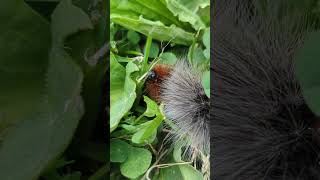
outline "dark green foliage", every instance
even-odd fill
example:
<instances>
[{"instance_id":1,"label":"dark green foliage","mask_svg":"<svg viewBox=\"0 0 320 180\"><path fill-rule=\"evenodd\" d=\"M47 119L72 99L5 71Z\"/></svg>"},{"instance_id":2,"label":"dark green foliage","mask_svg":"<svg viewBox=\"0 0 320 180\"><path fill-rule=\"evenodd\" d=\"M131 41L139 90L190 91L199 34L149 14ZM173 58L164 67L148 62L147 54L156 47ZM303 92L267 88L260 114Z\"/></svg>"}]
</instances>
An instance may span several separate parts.
<instances>
[{"instance_id":1,"label":"dark green foliage","mask_svg":"<svg viewBox=\"0 0 320 180\"><path fill-rule=\"evenodd\" d=\"M39 178L47 180L66 179L87 179L91 176L99 178L108 176L104 167L106 163L106 154L107 149L101 134L95 133L100 119L104 109L101 105L103 94L103 85L106 69L106 60L101 59L95 67L89 66L85 59L90 56L106 42L106 28L102 30L99 23L106 20L103 13L98 22L94 21L90 11L96 9L101 13L106 10L106 6L98 2L95 7L88 11L91 1L83 0L78 2L74 5L71 0L51 1L36 0L24 2L23 0L4 0L1 5L0 20L1 31L0 40L0 79L2 83L0 90L0 179L6 180L35 179ZM81 128L85 124L86 128Z\"/></svg>"}]
</instances>

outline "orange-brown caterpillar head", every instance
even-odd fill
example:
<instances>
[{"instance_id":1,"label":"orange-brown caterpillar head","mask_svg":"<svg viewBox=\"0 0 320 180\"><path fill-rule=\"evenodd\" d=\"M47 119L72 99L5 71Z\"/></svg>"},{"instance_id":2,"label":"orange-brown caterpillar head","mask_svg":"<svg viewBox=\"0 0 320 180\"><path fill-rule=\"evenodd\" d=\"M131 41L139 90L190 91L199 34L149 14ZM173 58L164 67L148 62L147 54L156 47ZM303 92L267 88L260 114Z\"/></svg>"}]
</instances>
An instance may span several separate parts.
<instances>
[{"instance_id":1,"label":"orange-brown caterpillar head","mask_svg":"<svg viewBox=\"0 0 320 180\"><path fill-rule=\"evenodd\" d=\"M145 86L147 95L152 99L158 102L160 102L161 83L162 83L164 79L170 75L171 68L169 65L159 64L158 64L154 66L154 67L149 73L147 78Z\"/></svg>"}]
</instances>

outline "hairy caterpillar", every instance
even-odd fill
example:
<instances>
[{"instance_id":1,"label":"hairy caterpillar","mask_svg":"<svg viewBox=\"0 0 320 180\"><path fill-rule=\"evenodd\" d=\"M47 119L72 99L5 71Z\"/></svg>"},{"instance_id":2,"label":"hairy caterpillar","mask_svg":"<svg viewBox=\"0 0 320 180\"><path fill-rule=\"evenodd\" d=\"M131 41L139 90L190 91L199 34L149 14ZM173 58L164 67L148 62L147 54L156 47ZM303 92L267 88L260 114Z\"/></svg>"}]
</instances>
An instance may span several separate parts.
<instances>
[{"instance_id":1,"label":"hairy caterpillar","mask_svg":"<svg viewBox=\"0 0 320 180\"><path fill-rule=\"evenodd\" d=\"M318 126L315 117L306 104L302 95L300 86L295 76L293 59L296 51L302 46L304 38L309 30L306 24L308 17L304 11L297 10L292 13L286 12L281 15L277 15L270 13L263 14L256 9L255 1L226 0L222 1L215 1L214 6L218 9L214 13L214 20L212 40L214 45L211 55L213 59L212 69L214 86L212 86L211 95L212 101L210 126L211 138L211 175L213 179L224 180L320 180L319 154L320 150L318 141L319 137L317 132Z\"/></svg>"},{"instance_id":2,"label":"hairy caterpillar","mask_svg":"<svg viewBox=\"0 0 320 180\"><path fill-rule=\"evenodd\" d=\"M173 140L179 141L179 139L187 137L189 140L191 151L197 150L207 154L209 153L209 133L207 124L209 117L209 99L205 93L201 83L201 77L202 73L183 60L180 60L172 67L160 64L156 65L150 73L146 85L146 89L149 96L164 104L164 114L174 123L177 128L173 135Z\"/></svg>"}]
</instances>

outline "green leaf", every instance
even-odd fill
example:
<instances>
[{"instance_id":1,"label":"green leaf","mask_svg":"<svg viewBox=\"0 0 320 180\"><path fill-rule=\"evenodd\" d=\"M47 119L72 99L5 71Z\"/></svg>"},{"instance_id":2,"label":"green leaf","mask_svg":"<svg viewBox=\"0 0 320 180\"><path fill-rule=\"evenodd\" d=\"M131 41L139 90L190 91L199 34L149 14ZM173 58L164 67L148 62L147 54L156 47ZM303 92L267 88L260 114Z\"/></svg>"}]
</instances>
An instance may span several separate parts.
<instances>
[{"instance_id":1,"label":"green leaf","mask_svg":"<svg viewBox=\"0 0 320 180\"><path fill-rule=\"evenodd\" d=\"M118 61L118 57L116 57L111 51L110 54L110 103L112 104L122 96L124 86L126 75L126 70Z\"/></svg>"},{"instance_id":2,"label":"green leaf","mask_svg":"<svg viewBox=\"0 0 320 180\"><path fill-rule=\"evenodd\" d=\"M83 76L81 69L73 61L63 49L64 43L64 39L68 36L80 30L91 28L89 19L82 11L71 4L70 1L62 1L57 7L52 17L52 24L51 28L52 36L51 48L48 61L48 54L50 39L48 24L21 1L17 0L13 1L9 0L2 3L0 17L7 18L11 17L10 23L3 26L4 36L9 37L15 34L15 37L10 40L15 47L14 49L5 51L0 55L3 55L11 61L10 63L0 60L2 69L0 72L4 74L3 78L10 78L11 82L4 91L4 95L8 95L12 97L10 103L1 98L0 105L6 107L0 114L4 114L7 116L1 116L10 119L1 119L1 127L7 121L10 126L4 126L5 136L1 136L2 142L0 149L0 177L4 180L37 179L41 172L63 152L69 143L84 111L80 93ZM26 102L23 97L19 102L28 103L29 107L20 112L15 100L14 93L19 91L27 100ZM69 21L77 19L78 25L72 24L75 26L67 29ZM16 113L12 113L13 117L7 113L10 107L15 108ZM23 89L15 89L23 84L27 90L22 94ZM22 78L22 81L15 78ZM7 93L11 90L11 95ZM15 121L20 123L15 125ZM19 168L19 173L15 172ZM4 40L2 36L0 39Z\"/></svg>"},{"instance_id":3,"label":"green leaf","mask_svg":"<svg viewBox=\"0 0 320 180\"><path fill-rule=\"evenodd\" d=\"M110 27L109 25L110 31L109 30L110 35L109 33L110 41L114 41L114 37L118 30L117 26L113 23L110 23Z\"/></svg>"},{"instance_id":4,"label":"green leaf","mask_svg":"<svg viewBox=\"0 0 320 180\"><path fill-rule=\"evenodd\" d=\"M37 116L42 105L43 96L45 95L45 75L48 63L48 54L50 46L50 27L47 21L30 8L21 0L3 0L0 9L0 40L0 79L3 84L0 89L0 143L5 140L4 135L11 131L10 128L13 128L21 122L30 120ZM19 16L14 15L19 13Z\"/></svg>"},{"instance_id":5,"label":"green leaf","mask_svg":"<svg viewBox=\"0 0 320 180\"><path fill-rule=\"evenodd\" d=\"M206 27L210 27L210 18L211 20L210 15L210 6L205 6L207 7L201 8L201 6L197 12L197 14L201 17L202 21L206 24Z\"/></svg>"},{"instance_id":6,"label":"green leaf","mask_svg":"<svg viewBox=\"0 0 320 180\"><path fill-rule=\"evenodd\" d=\"M206 71L206 73L205 71L202 77L202 85L207 96L210 98L210 71Z\"/></svg>"},{"instance_id":7,"label":"green leaf","mask_svg":"<svg viewBox=\"0 0 320 180\"><path fill-rule=\"evenodd\" d=\"M176 17L169 11L165 5L161 3L160 4L158 0L111 0L110 4L111 9L111 13L114 13L114 11L119 10L125 12L134 14L138 16L139 15L143 15L146 19L153 20L158 20L162 22L167 25L175 24L176 25L180 27L183 27L183 23L180 22L177 17Z\"/></svg>"},{"instance_id":8,"label":"green leaf","mask_svg":"<svg viewBox=\"0 0 320 180\"><path fill-rule=\"evenodd\" d=\"M92 29L93 27L91 23L91 21L87 14L84 12L78 7L74 6L71 4L71 0L62 0L59 4L59 8L56 8L52 15L52 20L51 24L52 28L52 40L54 45L56 43L61 45L66 37L70 34L72 34L84 29ZM75 15L76 12L76 17Z\"/></svg>"},{"instance_id":9,"label":"green leaf","mask_svg":"<svg viewBox=\"0 0 320 180\"><path fill-rule=\"evenodd\" d=\"M202 47L201 49L198 43L197 43L192 46L190 46L188 53L188 58L191 64L195 67L199 67L199 69L207 67L209 63L209 59L206 58L204 54Z\"/></svg>"},{"instance_id":10,"label":"green leaf","mask_svg":"<svg viewBox=\"0 0 320 180\"><path fill-rule=\"evenodd\" d=\"M144 96L144 100L147 105L147 108L145 112L144 111L144 116L151 117L158 115L162 115L161 114L158 104L154 101L149 98L150 97Z\"/></svg>"},{"instance_id":11,"label":"green leaf","mask_svg":"<svg viewBox=\"0 0 320 180\"><path fill-rule=\"evenodd\" d=\"M158 57L159 51L159 45L156 43L152 42L150 48L149 58L154 58Z\"/></svg>"},{"instance_id":12,"label":"green leaf","mask_svg":"<svg viewBox=\"0 0 320 180\"><path fill-rule=\"evenodd\" d=\"M206 28L203 35L202 40L202 41L206 48L210 48L210 28Z\"/></svg>"},{"instance_id":13,"label":"green leaf","mask_svg":"<svg viewBox=\"0 0 320 180\"><path fill-rule=\"evenodd\" d=\"M136 83L132 78L131 76L133 72L135 72L139 70L137 66L131 61L126 65L126 72L125 77L124 84L121 88L120 85L116 86L113 85L115 84L110 84L111 107L110 108L110 132L112 132L118 125L121 119L131 108L135 100L136 96ZM119 67L115 62L116 62L115 56L111 56L110 61L111 61L110 66L111 64L110 71L111 76L110 78L110 82L115 82L115 78L116 79L122 78L120 73L116 70L120 68ZM117 68L115 68L115 64Z\"/></svg>"},{"instance_id":14,"label":"green leaf","mask_svg":"<svg viewBox=\"0 0 320 180\"><path fill-rule=\"evenodd\" d=\"M111 14L110 17L111 21L124 27L128 29L136 31L141 33L147 36L151 35L153 38L162 41L172 41L173 43L185 45L191 45L193 41L194 35L194 34L186 31L174 25L167 26L162 23L163 22L157 21L153 21L146 19L141 16L138 16L134 14L128 14L127 12L119 11L114 10Z\"/></svg>"},{"instance_id":15,"label":"green leaf","mask_svg":"<svg viewBox=\"0 0 320 180\"><path fill-rule=\"evenodd\" d=\"M146 149L132 147L129 152L129 153L128 157L126 161L120 165L121 174L129 178L136 178L146 172L150 165L151 164L152 156L151 152Z\"/></svg>"},{"instance_id":16,"label":"green leaf","mask_svg":"<svg viewBox=\"0 0 320 180\"><path fill-rule=\"evenodd\" d=\"M145 132L146 134L147 127L146 127L144 128L143 128L137 132L133 135L131 141L136 144L141 144L143 145L147 143L151 143L150 144L156 139L157 131L155 130L149 133L148 133L146 137L144 137Z\"/></svg>"},{"instance_id":17,"label":"green leaf","mask_svg":"<svg viewBox=\"0 0 320 180\"><path fill-rule=\"evenodd\" d=\"M184 180L202 180L204 179L202 174L193 167L190 165L179 165L179 168L180 170Z\"/></svg>"},{"instance_id":18,"label":"green leaf","mask_svg":"<svg viewBox=\"0 0 320 180\"><path fill-rule=\"evenodd\" d=\"M137 144L144 143L149 140L150 143L154 140L157 132L157 129L160 125L164 119L164 115L161 113L160 109L156 103L146 96L144 96L144 100L147 104L147 109L143 115L141 116L145 116L150 117L157 116L151 121L149 121L147 125L142 128L132 136L132 142L137 143Z\"/></svg>"},{"instance_id":19,"label":"green leaf","mask_svg":"<svg viewBox=\"0 0 320 180\"><path fill-rule=\"evenodd\" d=\"M84 74L84 79L82 85L82 90L81 94L83 98L86 109L84 116L81 119L74 137L74 141L82 143L73 144L71 148L76 151L81 149L79 147L85 146L88 138L92 136L95 133L96 123L99 123L101 119L101 107L105 101L105 89L101 86L106 83L106 71L110 67L106 65L109 64L109 59L103 57L93 60L93 54L101 48L101 43L96 39L104 39L96 30L98 26L96 25L94 30L91 30L75 34L67 38L67 40L64 46L68 48L66 50L75 62L80 65L82 70Z\"/></svg>"},{"instance_id":20,"label":"green leaf","mask_svg":"<svg viewBox=\"0 0 320 180\"><path fill-rule=\"evenodd\" d=\"M192 12L196 13L199 9L200 8L204 8L210 6L210 1L208 0L195 0L191 1L187 0L175 0L178 4L183 5L183 7L187 9ZM172 1L174 0L170 0L168 1ZM167 1L169 0L165 0Z\"/></svg>"},{"instance_id":21,"label":"green leaf","mask_svg":"<svg viewBox=\"0 0 320 180\"><path fill-rule=\"evenodd\" d=\"M130 145L125 142L117 139L115 140L110 140L110 161L113 162L123 162L127 159L130 149Z\"/></svg>"},{"instance_id":22,"label":"green leaf","mask_svg":"<svg viewBox=\"0 0 320 180\"><path fill-rule=\"evenodd\" d=\"M202 41L204 45L206 48L203 52L203 53L206 58L206 59L210 59L210 28L207 28L207 30L206 28L202 37Z\"/></svg>"},{"instance_id":23,"label":"green leaf","mask_svg":"<svg viewBox=\"0 0 320 180\"><path fill-rule=\"evenodd\" d=\"M178 165L179 168L181 173L182 178L180 179L187 180L203 180L203 175L197 170L192 166L188 164L183 164L185 165ZM174 161L180 163L178 162L183 162L181 158L182 152L181 148L182 148L181 144L176 144L174 148L173 155Z\"/></svg>"},{"instance_id":24,"label":"green leaf","mask_svg":"<svg viewBox=\"0 0 320 180\"><path fill-rule=\"evenodd\" d=\"M175 144L173 152L173 158L175 162L183 162L181 156L182 152L181 147L182 149L182 144L180 143L176 143L178 144Z\"/></svg>"},{"instance_id":25,"label":"green leaf","mask_svg":"<svg viewBox=\"0 0 320 180\"><path fill-rule=\"evenodd\" d=\"M158 180L171 180L169 179L176 180L184 180L184 179L181 173L179 166L170 166L172 167L162 168L160 169L159 176L157 179Z\"/></svg>"},{"instance_id":26,"label":"green leaf","mask_svg":"<svg viewBox=\"0 0 320 180\"><path fill-rule=\"evenodd\" d=\"M208 0L199 0L195 1L183 0L166 0L167 6L170 11L176 16L178 16L180 21L190 23L195 30L198 30L206 28L206 24L202 21L201 17L197 14L197 12L200 7L202 8L206 7L210 5L210 1Z\"/></svg>"},{"instance_id":27,"label":"green leaf","mask_svg":"<svg viewBox=\"0 0 320 180\"><path fill-rule=\"evenodd\" d=\"M175 54L171 52L166 52L162 54L161 54L159 58L160 58L160 59L159 63L164 64L172 65L176 64L177 60L177 58Z\"/></svg>"},{"instance_id":28,"label":"green leaf","mask_svg":"<svg viewBox=\"0 0 320 180\"><path fill-rule=\"evenodd\" d=\"M122 124L119 126L121 127L129 132L133 132L137 131L137 127L132 125Z\"/></svg>"},{"instance_id":29,"label":"green leaf","mask_svg":"<svg viewBox=\"0 0 320 180\"><path fill-rule=\"evenodd\" d=\"M139 43L140 39L140 38L139 34L134 31L130 30L129 30L127 34L127 37L129 41L130 42L135 45Z\"/></svg>"},{"instance_id":30,"label":"green leaf","mask_svg":"<svg viewBox=\"0 0 320 180\"><path fill-rule=\"evenodd\" d=\"M312 32L309 36L305 42L303 46L298 52L295 59L295 72L301 87L304 98L306 102L311 109L316 115L320 116L320 79L318 78L320 74L320 60L319 62L320 54L319 48L320 46L320 31L316 32Z\"/></svg>"}]
</instances>

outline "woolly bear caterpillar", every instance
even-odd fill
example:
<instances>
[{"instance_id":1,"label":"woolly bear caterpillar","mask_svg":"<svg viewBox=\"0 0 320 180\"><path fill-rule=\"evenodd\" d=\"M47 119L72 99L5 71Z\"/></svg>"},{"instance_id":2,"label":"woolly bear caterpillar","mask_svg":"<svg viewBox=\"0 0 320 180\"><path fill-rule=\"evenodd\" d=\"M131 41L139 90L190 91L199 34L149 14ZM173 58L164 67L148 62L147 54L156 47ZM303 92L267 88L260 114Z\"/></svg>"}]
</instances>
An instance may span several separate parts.
<instances>
[{"instance_id":1,"label":"woolly bear caterpillar","mask_svg":"<svg viewBox=\"0 0 320 180\"><path fill-rule=\"evenodd\" d=\"M188 138L188 143L182 144L187 146L185 152L188 158L195 156L200 152L208 156L209 156L209 133L207 124L209 117L209 100L204 91L201 81L202 72L193 67L184 60L179 60L174 66L170 66L161 64L157 64L149 74L146 84L146 90L149 96L164 104L164 112L167 118L171 120L177 128L171 135L173 142L173 144L181 142L180 140L184 138Z\"/></svg>"}]
</instances>

